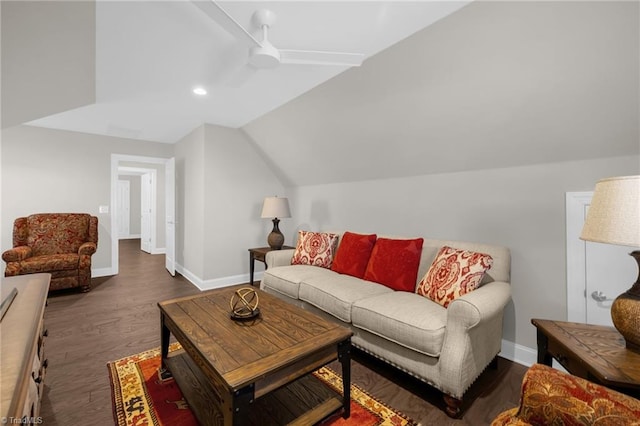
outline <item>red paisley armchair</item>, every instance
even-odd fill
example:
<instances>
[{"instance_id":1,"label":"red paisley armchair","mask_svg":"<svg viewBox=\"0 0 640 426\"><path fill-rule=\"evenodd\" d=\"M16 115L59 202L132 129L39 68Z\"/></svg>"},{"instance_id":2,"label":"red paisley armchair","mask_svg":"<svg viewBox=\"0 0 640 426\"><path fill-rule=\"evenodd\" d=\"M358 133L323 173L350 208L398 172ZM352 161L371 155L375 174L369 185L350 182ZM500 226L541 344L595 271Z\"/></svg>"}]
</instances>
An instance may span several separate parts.
<instances>
[{"instance_id":1,"label":"red paisley armchair","mask_svg":"<svg viewBox=\"0 0 640 426\"><path fill-rule=\"evenodd\" d=\"M91 282L91 256L97 251L98 235L98 221L97 217L81 213L44 213L19 218L14 221L13 236L13 248L4 252L1 258L6 262L5 277L36 273L51 273L50 291L78 287L84 292L89 291Z\"/></svg>"},{"instance_id":2,"label":"red paisley armchair","mask_svg":"<svg viewBox=\"0 0 640 426\"><path fill-rule=\"evenodd\" d=\"M586 380L560 371L541 364L534 364L526 373L523 379L521 390L520 406L503 412L493 420L491 426L557 425L580 425L623 426L640 425L640 400Z\"/></svg>"}]
</instances>

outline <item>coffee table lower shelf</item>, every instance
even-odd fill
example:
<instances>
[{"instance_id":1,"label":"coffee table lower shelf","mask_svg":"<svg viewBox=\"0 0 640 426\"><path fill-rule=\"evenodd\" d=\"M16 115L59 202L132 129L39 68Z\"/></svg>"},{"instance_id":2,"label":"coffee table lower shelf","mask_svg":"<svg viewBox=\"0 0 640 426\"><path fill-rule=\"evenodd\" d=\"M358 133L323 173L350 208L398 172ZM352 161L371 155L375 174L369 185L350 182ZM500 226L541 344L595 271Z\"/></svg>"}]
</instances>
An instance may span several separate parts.
<instances>
[{"instance_id":1,"label":"coffee table lower shelf","mask_svg":"<svg viewBox=\"0 0 640 426\"><path fill-rule=\"evenodd\" d=\"M343 406L341 393L335 391L310 373L293 382L258 398L254 402L249 413L249 425L264 426L299 425L312 425L341 410ZM193 413L202 425L225 425L224 415L216 407L215 401L219 399L212 386L198 367L186 352L180 350L170 354L166 360L166 364L181 390Z\"/></svg>"}]
</instances>

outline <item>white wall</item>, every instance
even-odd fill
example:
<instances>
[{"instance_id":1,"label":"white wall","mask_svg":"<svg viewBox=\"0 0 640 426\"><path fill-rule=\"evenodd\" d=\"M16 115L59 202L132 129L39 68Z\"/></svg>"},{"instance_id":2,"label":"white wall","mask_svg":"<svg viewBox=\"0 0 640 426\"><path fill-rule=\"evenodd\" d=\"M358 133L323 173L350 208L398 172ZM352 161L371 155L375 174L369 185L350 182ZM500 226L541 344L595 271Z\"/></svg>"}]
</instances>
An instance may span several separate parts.
<instances>
[{"instance_id":1,"label":"white wall","mask_svg":"<svg viewBox=\"0 0 640 426\"><path fill-rule=\"evenodd\" d=\"M566 320L565 192L593 190L596 180L607 176L640 174L640 156L627 156L497 169L427 175L413 177L297 187L291 189L292 213L296 228L316 230L347 230L440 239L471 241L501 245L510 248L512 257L512 301L506 309L503 339L531 348L536 348L534 327L530 323L531 318L545 318ZM286 236L289 241L296 237L289 231Z\"/></svg>"},{"instance_id":2,"label":"white wall","mask_svg":"<svg viewBox=\"0 0 640 426\"><path fill-rule=\"evenodd\" d=\"M111 153L168 158L173 155L173 146L165 144L25 126L17 126L2 130L2 151L1 162L2 184L2 214L0 218L2 231L1 251L11 248L13 222L15 218L39 212L85 212L97 216L99 221L99 238L98 249L92 260L92 270L108 274L112 266L111 251L112 239L118 240L117 232L111 233L111 215L98 213L99 205L110 206L111 192Z\"/></svg>"}]
</instances>

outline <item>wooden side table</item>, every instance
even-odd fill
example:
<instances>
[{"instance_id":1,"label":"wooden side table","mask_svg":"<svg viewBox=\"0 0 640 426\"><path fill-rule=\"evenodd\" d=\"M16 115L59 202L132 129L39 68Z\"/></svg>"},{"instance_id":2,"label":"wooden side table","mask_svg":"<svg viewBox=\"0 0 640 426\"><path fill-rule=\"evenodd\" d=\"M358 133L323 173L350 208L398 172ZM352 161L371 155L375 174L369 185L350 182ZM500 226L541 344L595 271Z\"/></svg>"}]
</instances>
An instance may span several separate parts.
<instances>
[{"instance_id":1,"label":"wooden side table","mask_svg":"<svg viewBox=\"0 0 640 426\"><path fill-rule=\"evenodd\" d=\"M261 262L265 263L265 269L267 268L265 259L267 253L274 250L270 247L262 247L258 248L248 248L249 254L250 276L250 283L253 287L254 283L254 271L255 263L254 265L255 260L261 261ZM282 249L293 249L296 247L287 246L283 246Z\"/></svg>"},{"instance_id":2,"label":"wooden side table","mask_svg":"<svg viewBox=\"0 0 640 426\"><path fill-rule=\"evenodd\" d=\"M537 319L532 319L532 323L537 329L538 363L551 366L552 358L557 360L564 368L572 374L603 385L637 398L640 397L640 353L627 349L622 336L612 327L557 321Z\"/></svg>"}]
</instances>

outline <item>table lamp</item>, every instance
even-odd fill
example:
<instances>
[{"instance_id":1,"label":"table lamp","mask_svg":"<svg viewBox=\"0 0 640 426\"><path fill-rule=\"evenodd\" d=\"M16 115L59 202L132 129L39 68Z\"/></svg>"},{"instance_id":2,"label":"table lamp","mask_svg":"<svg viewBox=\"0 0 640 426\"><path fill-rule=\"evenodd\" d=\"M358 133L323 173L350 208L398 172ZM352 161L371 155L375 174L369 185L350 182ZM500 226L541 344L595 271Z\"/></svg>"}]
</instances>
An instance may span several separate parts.
<instances>
[{"instance_id":1,"label":"table lamp","mask_svg":"<svg viewBox=\"0 0 640 426\"><path fill-rule=\"evenodd\" d=\"M281 249L284 243L284 236L279 229L279 218L291 218L288 200L287 198L275 197L267 197L264 201L261 216L263 218L272 218L273 224L273 228L271 232L268 236L267 242L272 249L279 250Z\"/></svg>"},{"instance_id":2,"label":"table lamp","mask_svg":"<svg viewBox=\"0 0 640 426\"><path fill-rule=\"evenodd\" d=\"M640 176L625 176L604 179L597 182L580 239L588 241L635 247L640 247ZM640 273L638 278L631 288L616 298L611 308L611 315L614 326L624 338L628 349L640 352ZM629 254L635 258L640 272L640 251L636 249Z\"/></svg>"}]
</instances>

